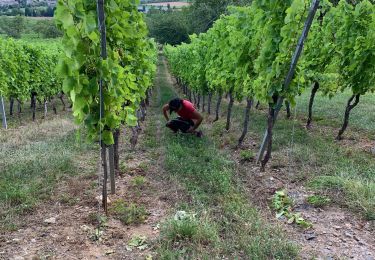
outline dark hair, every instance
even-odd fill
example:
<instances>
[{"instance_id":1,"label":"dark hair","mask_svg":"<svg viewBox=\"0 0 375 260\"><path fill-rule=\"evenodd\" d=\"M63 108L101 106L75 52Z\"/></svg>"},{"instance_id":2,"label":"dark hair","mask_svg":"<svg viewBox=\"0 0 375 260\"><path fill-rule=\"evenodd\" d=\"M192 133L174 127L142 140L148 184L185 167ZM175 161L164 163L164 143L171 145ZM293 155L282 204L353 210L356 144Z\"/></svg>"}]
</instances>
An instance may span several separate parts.
<instances>
[{"instance_id":1,"label":"dark hair","mask_svg":"<svg viewBox=\"0 0 375 260\"><path fill-rule=\"evenodd\" d=\"M174 98L176 99L172 99L169 103L169 109L171 114L173 111L176 112L177 112L177 111L180 107L182 104L182 99L178 98Z\"/></svg>"}]
</instances>

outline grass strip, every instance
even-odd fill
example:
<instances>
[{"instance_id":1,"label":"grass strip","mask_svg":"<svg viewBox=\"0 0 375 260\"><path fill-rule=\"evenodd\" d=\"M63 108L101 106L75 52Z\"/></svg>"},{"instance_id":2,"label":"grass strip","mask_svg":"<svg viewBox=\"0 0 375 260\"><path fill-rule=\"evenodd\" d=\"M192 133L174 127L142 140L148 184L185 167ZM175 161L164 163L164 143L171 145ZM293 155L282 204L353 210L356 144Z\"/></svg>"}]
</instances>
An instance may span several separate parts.
<instances>
[{"instance_id":1,"label":"grass strip","mask_svg":"<svg viewBox=\"0 0 375 260\"><path fill-rule=\"evenodd\" d=\"M182 219L171 218L164 223L161 230L161 237L159 247L159 254L161 259L210 259L226 257L230 259L295 259L297 254L297 248L285 238L280 230L265 223L257 211L248 202L240 188L233 180L234 163L221 153L210 139L206 137L200 139L190 135L175 135L166 130L162 130L163 133L161 143L165 152L165 169L169 177L178 181L185 189L191 199L190 201L181 201L179 208L189 215ZM166 68L162 63L159 69L158 83L160 99L159 107L175 96L175 94L166 78ZM164 120L160 114L156 114L152 120Z\"/></svg>"}]
</instances>

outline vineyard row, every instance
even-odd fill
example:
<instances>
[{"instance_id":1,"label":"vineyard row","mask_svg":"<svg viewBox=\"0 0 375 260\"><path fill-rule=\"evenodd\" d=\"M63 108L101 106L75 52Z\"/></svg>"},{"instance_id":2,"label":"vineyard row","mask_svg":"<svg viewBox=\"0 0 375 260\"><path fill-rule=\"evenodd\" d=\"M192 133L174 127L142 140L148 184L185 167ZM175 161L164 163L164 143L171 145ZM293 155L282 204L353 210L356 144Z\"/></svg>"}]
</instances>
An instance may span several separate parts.
<instances>
[{"instance_id":1,"label":"vineyard row","mask_svg":"<svg viewBox=\"0 0 375 260\"><path fill-rule=\"evenodd\" d=\"M295 98L311 86L312 90L309 108L309 118L307 126L311 125L313 103L316 92L321 91L324 95L332 97L339 92L349 89L352 93L347 105L343 124L337 136L339 141L348 125L350 112L359 102L361 96L375 90L375 6L368 0L361 1L355 5L343 0L334 5L328 0L321 1L307 37L302 55L298 63L291 84L285 84L288 73L292 65L291 61L295 51L309 13L311 1L305 0L282 0L270 1L254 0L249 7L230 7L228 15L224 15L216 21L213 27L205 33L191 36L191 43L177 46L166 46L164 50L173 73L186 94L191 97L193 92L197 95L207 95L210 103L212 95L216 93L220 102L223 93L228 93L230 99L228 111L226 129L230 128L231 109L235 100L247 100L243 135L238 142L240 146L247 132L250 112L254 99L269 105L267 134L271 137L267 140L267 152L262 162L263 170L271 155L272 145L272 131L278 111L284 100L288 110L291 105L295 105ZM221 106L218 102L217 109Z\"/></svg>"}]
</instances>

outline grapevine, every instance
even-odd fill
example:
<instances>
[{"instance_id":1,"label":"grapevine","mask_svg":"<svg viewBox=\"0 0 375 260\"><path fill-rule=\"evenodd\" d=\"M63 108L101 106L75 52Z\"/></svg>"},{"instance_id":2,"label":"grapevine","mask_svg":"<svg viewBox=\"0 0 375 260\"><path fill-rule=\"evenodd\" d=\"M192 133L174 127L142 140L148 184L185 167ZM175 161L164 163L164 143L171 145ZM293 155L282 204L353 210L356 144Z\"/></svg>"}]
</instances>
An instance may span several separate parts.
<instances>
[{"instance_id":1,"label":"grapevine","mask_svg":"<svg viewBox=\"0 0 375 260\"><path fill-rule=\"evenodd\" d=\"M231 7L227 15L223 15L207 32L193 37L191 43L174 47L166 46L165 53L170 62L171 70L184 85L197 92L203 92L207 87L210 93L218 93L219 98L217 108L219 108L223 91L228 93L239 101L246 97L247 103L243 133L238 142L241 144L247 131L249 112L253 98L269 104L268 132L271 136L266 157L270 158L272 143L272 129L278 110L277 104L282 100L294 106L296 97L314 83L311 100L309 105L312 109L314 95L319 90L330 97L343 90L350 89L353 94L348 102L343 125L337 137L339 140L347 125L350 111L358 104L361 95L374 91L374 37L374 5L369 1L362 1L354 6L342 0L335 7L328 1L322 1L318 13L313 21L310 34L306 41L306 47L289 86L284 86L294 51L309 11L310 1L304 0L278 1L267 2L258 0L246 7ZM233 101L231 97L227 119L227 131L229 128L230 108ZM190 68L198 68L206 73L204 78L200 73ZM196 50L202 50L202 54L198 55ZM311 123L311 110L308 125ZM263 165L269 161L265 159Z\"/></svg>"}]
</instances>

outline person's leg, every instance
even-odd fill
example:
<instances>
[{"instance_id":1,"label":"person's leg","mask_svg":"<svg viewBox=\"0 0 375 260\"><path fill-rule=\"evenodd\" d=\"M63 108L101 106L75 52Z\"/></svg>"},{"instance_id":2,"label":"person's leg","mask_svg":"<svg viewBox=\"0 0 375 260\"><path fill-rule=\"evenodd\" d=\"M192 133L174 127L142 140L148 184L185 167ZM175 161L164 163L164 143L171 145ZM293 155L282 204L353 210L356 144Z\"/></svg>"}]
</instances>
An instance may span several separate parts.
<instances>
[{"instance_id":1,"label":"person's leg","mask_svg":"<svg viewBox=\"0 0 375 260\"><path fill-rule=\"evenodd\" d=\"M178 132L178 128L171 122L173 121L169 121L165 126L172 130L175 134L176 133Z\"/></svg>"},{"instance_id":2,"label":"person's leg","mask_svg":"<svg viewBox=\"0 0 375 260\"><path fill-rule=\"evenodd\" d=\"M176 132L180 131L184 133L186 133L190 127L190 123L185 120L179 117L177 118L172 120L167 123L166 126L176 133Z\"/></svg>"},{"instance_id":3,"label":"person's leg","mask_svg":"<svg viewBox=\"0 0 375 260\"><path fill-rule=\"evenodd\" d=\"M166 127L170 128L174 133L177 133L179 129L175 121L174 120L170 120L172 121L167 122Z\"/></svg>"},{"instance_id":4,"label":"person's leg","mask_svg":"<svg viewBox=\"0 0 375 260\"><path fill-rule=\"evenodd\" d=\"M197 136L197 137L201 137L202 135L202 131L200 130L195 130L191 133L193 134ZM189 123L191 127L195 127L194 126L197 122L197 120L193 119L192 120L188 120Z\"/></svg>"},{"instance_id":5,"label":"person's leg","mask_svg":"<svg viewBox=\"0 0 375 260\"><path fill-rule=\"evenodd\" d=\"M196 121L195 123L194 120L187 120L180 117L177 118L172 120L166 124L166 126L176 133L176 132L180 131L183 133L187 133L188 130L195 125ZM201 131L195 131L191 133L199 137L203 136Z\"/></svg>"}]
</instances>

